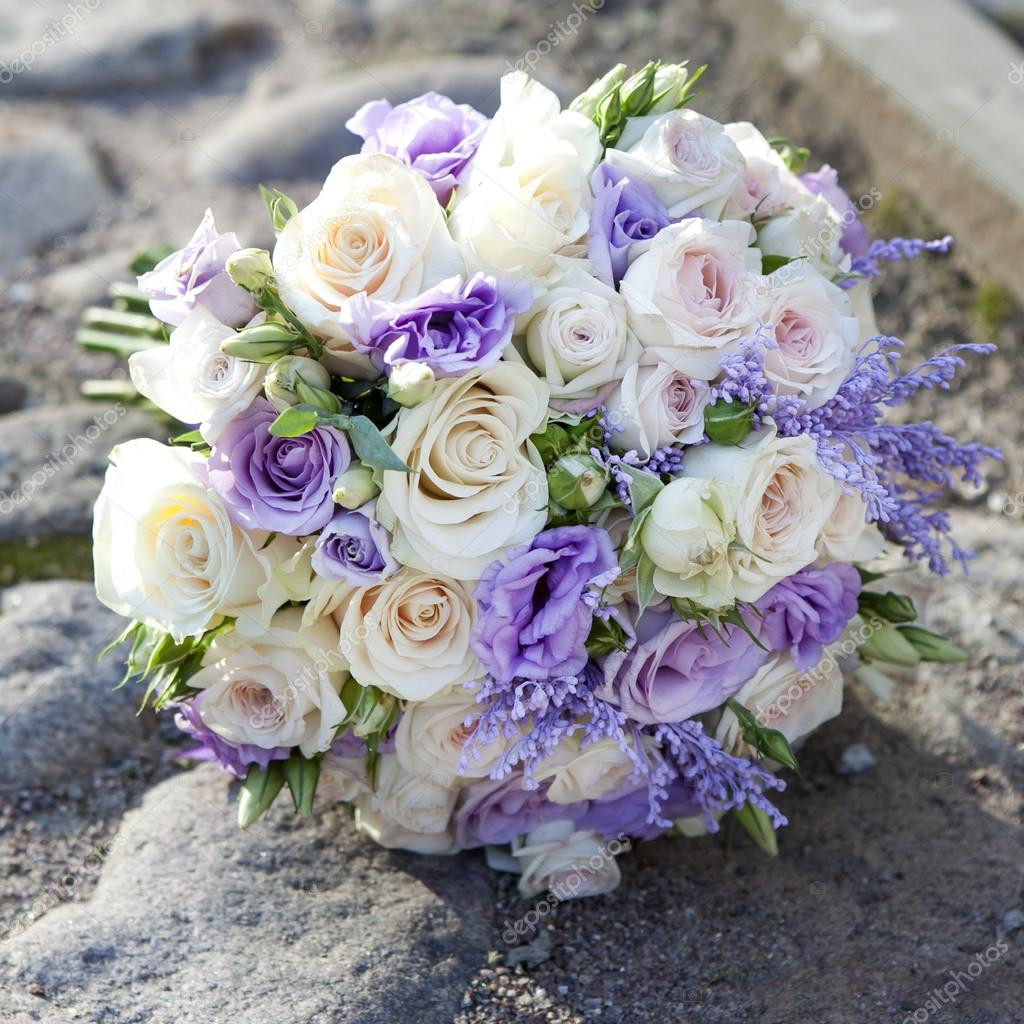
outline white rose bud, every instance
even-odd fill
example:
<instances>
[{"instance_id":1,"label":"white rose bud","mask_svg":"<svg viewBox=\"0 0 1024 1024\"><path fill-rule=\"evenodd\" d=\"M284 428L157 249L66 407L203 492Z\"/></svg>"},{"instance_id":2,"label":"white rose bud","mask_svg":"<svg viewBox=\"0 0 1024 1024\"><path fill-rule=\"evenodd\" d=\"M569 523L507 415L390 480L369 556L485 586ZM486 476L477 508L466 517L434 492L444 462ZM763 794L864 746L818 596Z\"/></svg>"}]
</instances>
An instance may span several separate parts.
<instances>
[{"instance_id":1,"label":"white rose bud","mask_svg":"<svg viewBox=\"0 0 1024 1024\"><path fill-rule=\"evenodd\" d=\"M412 360L401 360L394 365L389 376L387 390L388 397L400 405L408 408L418 405L432 395L436 382L434 372L428 364Z\"/></svg>"},{"instance_id":2,"label":"white rose bud","mask_svg":"<svg viewBox=\"0 0 1024 1024\"><path fill-rule=\"evenodd\" d=\"M330 374L319 362L307 357L289 355L278 359L270 366L264 383L264 387L267 398L278 411L283 411L290 406L301 404L302 400L297 391L297 386L300 381L313 388L329 392L331 383Z\"/></svg>"},{"instance_id":3,"label":"white rose bud","mask_svg":"<svg viewBox=\"0 0 1024 1024\"><path fill-rule=\"evenodd\" d=\"M620 873L614 854L627 848L627 843L613 840L605 844L597 833L592 831L576 831L572 821L560 820L543 824L512 843L512 855L523 867L518 889L523 897L530 898L550 889L561 900L608 893L616 888L620 880Z\"/></svg>"},{"instance_id":4,"label":"white rose bud","mask_svg":"<svg viewBox=\"0 0 1024 1024\"><path fill-rule=\"evenodd\" d=\"M640 540L644 551L655 564L654 587L663 595L691 599L707 607L719 607L734 601L733 574L729 559L729 547L736 537L735 489L717 480L681 477L674 480L659 493L641 530Z\"/></svg>"},{"instance_id":5,"label":"white rose bud","mask_svg":"<svg viewBox=\"0 0 1024 1024\"><path fill-rule=\"evenodd\" d=\"M374 481L372 471L360 463L353 463L335 482L333 494L334 501L343 508L353 510L358 508L375 498L379 493L379 488Z\"/></svg>"},{"instance_id":6,"label":"white rose bud","mask_svg":"<svg viewBox=\"0 0 1024 1024\"><path fill-rule=\"evenodd\" d=\"M274 282L274 272L270 254L267 250L255 248L244 248L237 251L227 258L225 268L229 276L234 283L250 292L258 292Z\"/></svg>"}]
</instances>

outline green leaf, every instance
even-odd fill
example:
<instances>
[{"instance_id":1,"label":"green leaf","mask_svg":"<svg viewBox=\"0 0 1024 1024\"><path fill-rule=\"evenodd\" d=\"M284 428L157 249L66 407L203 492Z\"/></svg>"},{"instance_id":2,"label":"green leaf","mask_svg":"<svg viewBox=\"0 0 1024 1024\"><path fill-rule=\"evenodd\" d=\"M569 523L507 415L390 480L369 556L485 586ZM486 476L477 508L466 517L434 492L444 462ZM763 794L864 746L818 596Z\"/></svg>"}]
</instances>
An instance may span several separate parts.
<instances>
[{"instance_id":1,"label":"green leaf","mask_svg":"<svg viewBox=\"0 0 1024 1024\"><path fill-rule=\"evenodd\" d=\"M600 658L610 654L613 650L626 651L628 644L628 640L624 629L615 619L611 618L604 619L595 617L586 642L586 650L592 658Z\"/></svg>"},{"instance_id":2,"label":"green leaf","mask_svg":"<svg viewBox=\"0 0 1024 1024\"><path fill-rule=\"evenodd\" d=\"M301 436L309 433L317 426L319 418L318 412L315 408L296 405L282 411L269 427L270 434L276 437L289 438Z\"/></svg>"},{"instance_id":3,"label":"green leaf","mask_svg":"<svg viewBox=\"0 0 1024 1024\"><path fill-rule=\"evenodd\" d=\"M269 189L261 184L258 187L273 228L276 234L280 233L289 219L297 213L298 208L294 200L277 189Z\"/></svg>"},{"instance_id":4,"label":"green leaf","mask_svg":"<svg viewBox=\"0 0 1024 1024\"><path fill-rule=\"evenodd\" d=\"M730 402L721 399L705 407L705 431L711 441L724 445L738 445L749 435L753 425L754 406L750 403Z\"/></svg>"},{"instance_id":5,"label":"green leaf","mask_svg":"<svg viewBox=\"0 0 1024 1024\"><path fill-rule=\"evenodd\" d=\"M776 254L762 254L762 274L769 275L783 266L793 262L793 258Z\"/></svg>"},{"instance_id":6,"label":"green leaf","mask_svg":"<svg viewBox=\"0 0 1024 1024\"><path fill-rule=\"evenodd\" d=\"M623 464L619 467L629 476L629 494L634 516L639 515L649 509L658 495L665 486L658 477L630 466Z\"/></svg>"},{"instance_id":7,"label":"green leaf","mask_svg":"<svg viewBox=\"0 0 1024 1024\"><path fill-rule=\"evenodd\" d=\"M787 739L780 731L762 725L751 711L733 698L726 701L727 708L734 714L740 723L743 739L763 756L771 759L794 771L799 772L798 762Z\"/></svg>"},{"instance_id":8,"label":"green leaf","mask_svg":"<svg viewBox=\"0 0 1024 1024\"><path fill-rule=\"evenodd\" d=\"M321 767L320 758L307 759L300 752L294 752L284 763L283 772L290 791L296 812L303 818L309 818L312 812L312 807Z\"/></svg>"},{"instance_id":9,"label":"green leaf","mask_svg":"<svg viewBox=\"0 0 1024 1024\"><path fill-rule=\"evenodd\" d=\"M907 625L902 625L897 627L898 632L911 644L922 660L943 663L959 663L968 660L968 655L966 651L937 634L917 626Z\"/></svg>"},{"instance_id":10,"label":"green leaf","mask_svg":"<svg viewBox=\"0 0 1024 1024\"><path fill-rule=\"evenodd\" d=\"M771 147L779 153L789 170L798 175L805 167L810 156L810 150L806 147L796 145L788 139L783 137L776 137L768 140Z\"/></svg>"},{"instance_id":11,"label":"green leaf","mask_svg":"<svg viewBox=\"0 0 1024 1024\"><path fill-rule=\"evenodd\" d=\"M646 554L642 554L638 562L636 570L636 577L638 608L638 616L642 614L651 603L655 594L654 579L656 568L655 564Z\"/></svg>"},{"instance_id":12,"label":"green leaf","mask_svg":"<svg viewBox=\"0 0 1024 1024\"><path fill-rule=\"evenodd\" d=\"M266 770L261 770L255 765L251 766L241 788L238 801L238 824L240 828L247 829L269 809L284 785L285 777L281 761L271 761Z\"/></svg>"},{"instance_id":13,"label":"green leaf","mask_svg":"<svg viewBox=\"0 0 1024 1024\"><path fill-rule=\"evenodd\" d=\"M770 819L766 813L749 802L733 812L735 819L757 846L769 856L774 857L778 855L778 847L776 834Z\"/></svg>"},{"instance_id":14,"label":"green leaf","mask_svg":"<svg viewBox=\"0 0 1024 1024\"><path fill-rule=\"evenodd\" d=\"M395 454L375 424L366 416L359 415L348 418L347 434L358 456L363 463L381 471L411 472L411 468Z\"/></svg>"},{"instance_id":15,"label":"green leaf","mask_svg":"<svg viewBox=\"0 0 1024 1024\"><path fill-rule=\"evenodd\" d=\"M129 265L134 274L138 276L151 270L164 259L176 251L174 246L166 244L150 246L136 254Z\"/></svg>"},{"instance_id":16,"label":"green leaf","mask_svg":"<svg viewBox=\"0 0 1024 1024\"><path fill-rule=\"evenodd\" d=\"M197 430L191 430L175 436L171 440L171 445L192 445L198 443L205 443L201 433Z\"/></svg>"},{"instance_id":17,"label":"green leaf","mask_svg":"<svg viewBox=\"0 0 1024 1024\"><path fill-rule=\"evenodd\" d=\"M862 615L868 618L881 618L893 623L910 623L917 619L917 611L913 601L910 597L892 592L881 593L869 591L862 591L859 598L859 609Z\"/></svg>"}]
</instances>

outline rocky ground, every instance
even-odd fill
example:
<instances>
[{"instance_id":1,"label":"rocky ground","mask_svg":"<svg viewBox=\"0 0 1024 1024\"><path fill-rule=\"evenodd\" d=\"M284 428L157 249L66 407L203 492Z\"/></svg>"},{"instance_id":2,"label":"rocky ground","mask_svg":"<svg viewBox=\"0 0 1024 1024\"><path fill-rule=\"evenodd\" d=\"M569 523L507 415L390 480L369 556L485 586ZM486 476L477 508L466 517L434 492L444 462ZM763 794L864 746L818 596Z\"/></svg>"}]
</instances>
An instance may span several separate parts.
<instances>
[{"instance_id":1,"label":"rocky ground","mask_svg":"<svg viewBox=\"0 0 1024 1024\"><path fill-rule=\"evenodd\" d=\"M877 292L881 329L902 336L915 357L954 340L997 340L1000 353L969 368L953 396L924 396L918 408L948 430L1004 446L981 491L958 494L953 510L961 539L979 552L971 573L935 583L909 578L930 622L959 638L973 655L967 666L924 670L900 684L888 705L852 686L848 710L809 742L782 806L792 821L772 862L736 835L646 844L623 859L623 885L613 896L557 907L510 948L502 932L533 908L474 854L440 861L386 853L355 837L342 813L326 812L304 825L279 814L243 836L233 830L225 780L203 769L184 772L174 726L135 717L113 662L97 668L93 654L117 632L117 621L89 596L88 577L88 510L112 442L165 428L122 406L78 402L81 380L123 371L70 343L76 319L145 243L183 242L207 205L250 245L271 240L254 181L276 184L305 200L335 158L355 144L341 126L355 105L380 94L397 101L432 87L493 110L497 73L510 61L570 93L612 63L661 56L711 64L700 109L811 143L817 158L843 168L854 194L880 193L869 219L878 234L942 233L943 225L925 223L898 178L879 182L859 140L872 124L839 121L803 74L799 54L769 52L761 40L772 6L689 0L557 7L539 0L496 6L456 0L180 3L139 11L125 0L50 2L7 10L0 45L0 213L5 231L0 257L0 585L0 802L0 988L0 1022L372 1022L411 1018L444 1023L676 1021L857 1024L924 1019L972 1024L1021 1024L1024 987L1024 593L1020 521L1024 514L1024 427L1010 387L1024 378L1024 320L1012 296L956 255L892 268ZM955 972L966 978L954 1001L931 1013L925 1003ZM969 965L992 948L997 955L976 975Z\"/></svg>"}]
</instances>

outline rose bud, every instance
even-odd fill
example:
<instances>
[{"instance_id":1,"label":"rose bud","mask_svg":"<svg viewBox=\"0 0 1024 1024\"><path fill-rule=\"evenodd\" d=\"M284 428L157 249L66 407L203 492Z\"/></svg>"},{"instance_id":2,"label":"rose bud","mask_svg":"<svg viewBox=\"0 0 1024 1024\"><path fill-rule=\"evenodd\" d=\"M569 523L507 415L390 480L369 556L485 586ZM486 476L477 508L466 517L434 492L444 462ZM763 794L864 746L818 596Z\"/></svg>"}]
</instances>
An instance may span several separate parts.
<instances>
[{"instance_id":1,"label":"rose bud","mask_svg":"<svg viewBox=\"0 0 1024 1024\"><path fill-rule=\"evenodd\" d=\"M372 471L360 463L354 462L346 471L339 476L334 485L333 495L334 501L345 509L354 510L369 502L379 494L379 488L374 481Z\"/></svg>"},{"instance_id":2,"label":"rose bud","mask_svg":"<svg viewBox=\"0 0 1024 1024\"><path fill-rule=\"evenodd\" d=\"M307 357L289 355L276 360L268 371L264 384L266 395L273 406L280 411L297 404L309 405L333 413L339 412L340 402L330 391L331 375L320 363Z\"/></svg>"},{"instance_id":3,"label":"rose bud","mask_svg":"<svg viewBox=\"0 0 1024 1024\"><path fill-rule=\"evenodd\" d=\"M274 274L270 254L267 250L255 248L244 248L237 251L227 258L225 268L229 276L234 283L250 292L259 292L274 283Z\"/></svg>"},{"instance_id":4,"label":"rose bud","mask_svg":"<svg viewBox=\"0 0 1024 1024\"><path fill-rule=\"evenodd\" d=\"M428 364L412 360L400 360L393 365L388 381L387 396L400 405L407 407L415 406L430 397L434 390L436 382L434 372Z\"/></svg>"},{"instance_id":5,"label":"rose bud","mask_svg":"<svg viewBox=\"0 0 1024 1024\"><path fill-rule=\"evenodd\" d=\"M604 495L607 485L607 473L594 458L588 455L579 455L569 454L559 458L548 473L549 492L551 499L565 508L579 511L591 508Z\"/></svg>"},{"instance_id":6,"label":"rose bud","mask_svg":"<svg viewBox=\"0 0 1024 1024\"><path fill-rule=\"evenodd\" d=\"M305 342L288 326L279 322L270 321L240 330L234 337L221 342L220 351L226 355L254 362L269 363L303 346Z\"/></svg>"}]
</instances>

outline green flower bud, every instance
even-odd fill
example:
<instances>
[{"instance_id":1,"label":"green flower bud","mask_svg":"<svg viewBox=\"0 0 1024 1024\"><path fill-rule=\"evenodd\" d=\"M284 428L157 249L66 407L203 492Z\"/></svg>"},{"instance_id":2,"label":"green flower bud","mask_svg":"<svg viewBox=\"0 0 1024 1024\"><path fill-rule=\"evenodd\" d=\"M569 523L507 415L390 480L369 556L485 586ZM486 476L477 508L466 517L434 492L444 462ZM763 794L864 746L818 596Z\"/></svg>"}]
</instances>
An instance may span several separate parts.
<instances>
[{"instance_id":1,"label":"green flower bud","mask_svg":"<svg viewBox=\"0 0 1024 1024\"><path fill-rule=\"evenodd\" d=\"M287 325L273 320L240 330L235 336L222 342L220 346L221 352L226 355L254 362L269 363L303 346L305 342Z\"/></svg>"},{"instance_id":2,"label":"green flower bud","mask_svg":"<svg viewBox=\"0 0 1024 1024\"><path fill-rule=\"evenodd\" d=\"M275 278L270 255L266 249L246 248L237 251L227 258L225 268L232 281L237 285L251 292L259 292L274 284Z\"/></svg>"},{"instance_id":3,"label":"green flower bud","mask_svg":"<svg viewBox=\"0 0 1024 1024\"><path fill-rule=\"evenodd\" d=\"M871 635L858 647L858 654L867 661L876 661L909 667L917 666L921 658L915 647L899 630L879 619L873 619L868 624L872 630Z\"/></svg>"},{"instance_id":4,"label":"green flower bud","mask_svg":"<svg viewBox=\"0 0 1024 1024\"><path fill-rule=\"evenodd\" d=\"M433 393L436 383L434 372L428 364L412 360L403 360L394 364L388 379L387 396L400 405L407 407L415 406L426 400Z\"/></svg>"},{"instance_id":5,"label":"green flower bud","mask_svg":"<svg viewBox=\"0 0 1024 1024\"><path fill-rule=\"evenodd\" d=\"M622 86L620 92L621 109L627 117L635 117L647 114L654 97L655 75L660 63L656 61L651 61L643 68L631 76Z\"/></svg>"},{"instance_id":6,"label":"green flower bud","mask_svg":"<svg viewBox=\"0 0 1024 1024\"><path fill-rule=\"evenodd\" d=\"M685 94L684 90L688 79L688 73L687 62L673 64L666 64L659 67L654 76L653 100L646 111L647 114L659 114L668 112L676 109L680 106Z\"/></svg>"},{"instance_id":7,"label":"green flower bud","mask_svg":"<svg viewBox=\"0 0 1024 1024\"><path fill-rule=\"evenodd\" d=\"M379 493L379 488L375 482L372 471L361 463L355 461L334 483L333 498L336 503L346 509L353 510L360 507L375 498Z\"/></svg>"},{"instance_id":8,"label":"green flower bud","mask_svg":"<svg viewBox=\"0 0 1024 1024\"><path fill-rule=\"evenodd\" d=\"M881 618L893 623L906 623L913 622L917 617L917 611L913 601L910 597L892 592L881 593L869 591L862 591L859 600L859 608L862 614L870 618Z\"/></svg>"},{"instance_id":9,"label":"green flower bud","mask_svg":"<svg viewBox=\"0 0 1024 1024\"><path fill-rule=\"evenodd\" d=\"M942 637L930 631L916 626L904 625L898 627L898 631L914 648L922 660L935 662L950 663L964 662L968 656L966 651Z\"/></svg>"},{"instance_id":10,"label":"green flower bud","mask_svg":"<svg viewBox=\"0 0 1024 1024\"><path fill-rule=\"evenodd\" d=\"M568 454L561 457L557 460L548 473L549 494L552 500L565 508L579 511L591 508L604 494L607 487L607 472L589 455Z\"/></svg>"},{"instance_id":11,"label":"green flower bud","mask_svg":"<svg viewBox=\"0 0 1024 1024\"><path fill-rule=\"evenodd\" d=\"M748 404L719 400L705 408L705 430L711 441L725 445L738 445L746 438L753 426L753 407Z\"/></svg>"},{"instance_id":12,"label":"green flower bud","mask_svg":"<svg viewBox=\"0 0 1024 1024\"><path fill-rule=\"evenodd\" d=\"M615 92L625 79L628 68L625 64L618 64L603 76L595 81L582 93L573 100L569 109L580 113L589 118L594 119L600 104L610 93Z\"/></svg>"},{"instance_id":13,"label":"green flower bud","mask_svg":"<svg viewBox=\"0 0 1024 1024\"><path fill-rule=\"evenodd\" d=\"M279 234L289 219L298 212L297 204L288 196L276 189L268 189L261 185L260 192L263 199L275 233Z\"/></svg>"},{"instance_id":14,"label":"green flower bud","mask_svg":"<svg viewBox=\"0 0 1024 1024\"><path fill-rule=\"evenodd\" d=\"M269 367L264 383L264 389L268 399L278 411L297 404L308 404L319 408L323 406L298 393L298 386L302 384L316 392L322 391L329 392L331 379L328 371L318 362L307 357L288 355L278 359Z\"/></svg>"}]
</instances>

